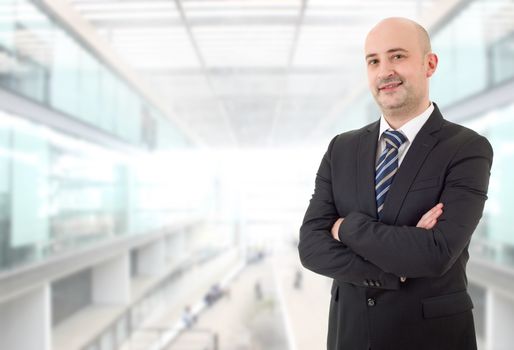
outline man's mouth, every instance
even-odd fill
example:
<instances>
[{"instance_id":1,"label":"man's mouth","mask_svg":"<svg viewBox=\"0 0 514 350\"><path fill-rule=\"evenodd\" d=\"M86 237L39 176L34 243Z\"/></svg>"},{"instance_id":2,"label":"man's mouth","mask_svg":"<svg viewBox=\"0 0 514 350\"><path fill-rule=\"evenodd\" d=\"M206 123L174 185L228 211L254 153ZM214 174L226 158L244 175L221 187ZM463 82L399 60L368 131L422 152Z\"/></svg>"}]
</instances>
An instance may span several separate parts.
<instances>
[{"instance_id":1,"label":"man's mouth","mask_svg":"<svg viewBox=\"0 0 514 350\"><path fill-rule=\"evenodd\" d=\"M396 88L401 85L402 85L403 82L401 81L394 81L396 82L391 82L384 84L379 85L378 90L381 91L390 91Z\"/></svg>"}]
</instances>

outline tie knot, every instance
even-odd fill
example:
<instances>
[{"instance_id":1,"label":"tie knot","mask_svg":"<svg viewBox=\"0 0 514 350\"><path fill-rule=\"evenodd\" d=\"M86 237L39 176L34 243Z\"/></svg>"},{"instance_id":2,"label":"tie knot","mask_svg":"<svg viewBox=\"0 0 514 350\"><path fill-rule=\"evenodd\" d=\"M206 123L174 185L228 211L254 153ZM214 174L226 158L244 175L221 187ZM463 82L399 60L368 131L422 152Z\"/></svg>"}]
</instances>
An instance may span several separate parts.
<instances>
[{"instance_id":1,"label":"tie knot","mask_svg":"<svg viewBox=\"0 0 514 350\"><path fill-rule=\"evenodd\" d=\"M386 143L386 147L390 148L391 147L398 149L406 140L406 138L401 132L393 130L387 130L382 134Z\"/></svg>"}]
</instances>

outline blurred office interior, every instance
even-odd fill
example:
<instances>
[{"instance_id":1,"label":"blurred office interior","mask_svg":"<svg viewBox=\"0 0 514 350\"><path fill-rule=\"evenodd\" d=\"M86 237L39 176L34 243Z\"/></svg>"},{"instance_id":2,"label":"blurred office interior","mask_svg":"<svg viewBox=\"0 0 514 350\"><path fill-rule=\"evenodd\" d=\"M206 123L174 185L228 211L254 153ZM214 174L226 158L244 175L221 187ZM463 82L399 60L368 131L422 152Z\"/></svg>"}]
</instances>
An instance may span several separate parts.
<instances>
[{"instance_id":1,"label":"blurred office interior","mask_svg":"<svg viewBox=\"0 0 514 350\"><path fill-rule=\"evenodd\" d=\"M431 96L447 119L467 125L489 138L495 152L488 199L482 220L471 242L468 273L480 350L510 350L514 345L514 222L512 214L514 151L514 0L4 0L0 0L0 348L8 350L108 350L112 349L239 350L324 350L331 282L300 267L296 250L298 231L314 185L315 171L332 136L365 125L381 116L367 88L363 44L366 33L381 18L400 15L417 20L431 32L433 51L439 55L439 67L431 83Z\"/></svg>"}]
</instances>

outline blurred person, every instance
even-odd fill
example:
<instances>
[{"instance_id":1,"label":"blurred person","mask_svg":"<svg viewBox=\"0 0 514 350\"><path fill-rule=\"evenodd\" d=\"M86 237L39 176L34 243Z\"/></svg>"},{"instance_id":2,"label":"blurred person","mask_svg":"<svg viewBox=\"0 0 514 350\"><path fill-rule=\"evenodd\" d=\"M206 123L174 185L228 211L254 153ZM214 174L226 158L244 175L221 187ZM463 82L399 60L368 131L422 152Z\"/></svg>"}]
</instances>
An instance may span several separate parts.
<instances>
[{"instance_id":1,"label":"blurred person","mask_svg":"<svg viewBox=\"0 0 514 350\"><path fill-rule=\"evenodd\" d=\"M212 285L207 293L204 298L205 303L209 306L210 306L220 299L223 295L223 291L220 287L219 284L215 283L216 284Z\"/></svg>"},{"instance_id":2,"label":"blurred person","mask_svg":"<svg viewBox=\"0 0 514 350\"><path fill-rule=\"evenodd\" d=\"M189 305L186 305L183 312L182 316L182 320L186 328L189 329L195 324L197 320L196 315L193 314Z\"/></svg>"},{"instance_id":3,"label":"blurred person","mask_svg":"<svg viewBox=\"0 0 514 350\"><path fill-rule=\"evenodd\" d=\"M257 280L254 285L254 294L257 301L258 301L262 300L263 296L262 288L259 280Z\"/></svg>"},{"instance_id":4,"label":"blurred person","mask_svg":"<svg viewBox=\"0 0 514 350\"><path fill-rule=\"evenodd\" d=\"M302 284L303 278L302 271L298 269L295 273L294 278L293 285L294 289L300 290L302 288Z\"/></svg>"},{"instance_id":5,"label":"blurred person","mask_svg":"<svg viewBox=\"0 0 514 350\"><path fill-rule=\"evenodd\" d=\"M438 57L432 52L428 32L417 23L404 18L389 18L379 22L368 34L364 45L369 88L382 113L380 119L360 129L340 134L333 138L321 162L315 181L315 189L300 230L299 254L303 265L314 272L333 278L327 345L328 349L375 350L471 350L477 348L472 312L473 304L467 292L466 266L470 239L481 217L486 199L493 154L491 146L485 138L473 131L444 119L437 105L429 100L429 79L437 69Z\"/></svg>"}]
</instances>

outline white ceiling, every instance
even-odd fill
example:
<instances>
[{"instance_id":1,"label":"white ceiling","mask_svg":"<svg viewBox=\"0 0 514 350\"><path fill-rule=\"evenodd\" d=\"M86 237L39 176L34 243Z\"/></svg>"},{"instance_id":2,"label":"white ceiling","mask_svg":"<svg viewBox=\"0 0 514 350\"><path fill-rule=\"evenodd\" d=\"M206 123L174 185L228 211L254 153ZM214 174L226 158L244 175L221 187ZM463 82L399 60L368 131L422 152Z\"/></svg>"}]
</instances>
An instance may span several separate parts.
<instances>
[{"instance_id":1,"label":"white ceiling","mask_svg":"<svg viewBox=\"0 0 514 350\"><path fill-rule=\"evenodd\" d=\"M403 16L418 19L436 6L436 0L236 0L69 0L72 4L97 30L100 35L110 42L119 56L149 81L154 90L168 102L179 118L212 147L270 147L303 145L313 142L327 142L329 137L341 131L332 129L327 119L340 115L346 103L365 90L365 74L362 50L364 38L369 29L381 18L392 16Z\"/></svg>"}]
</instances>

